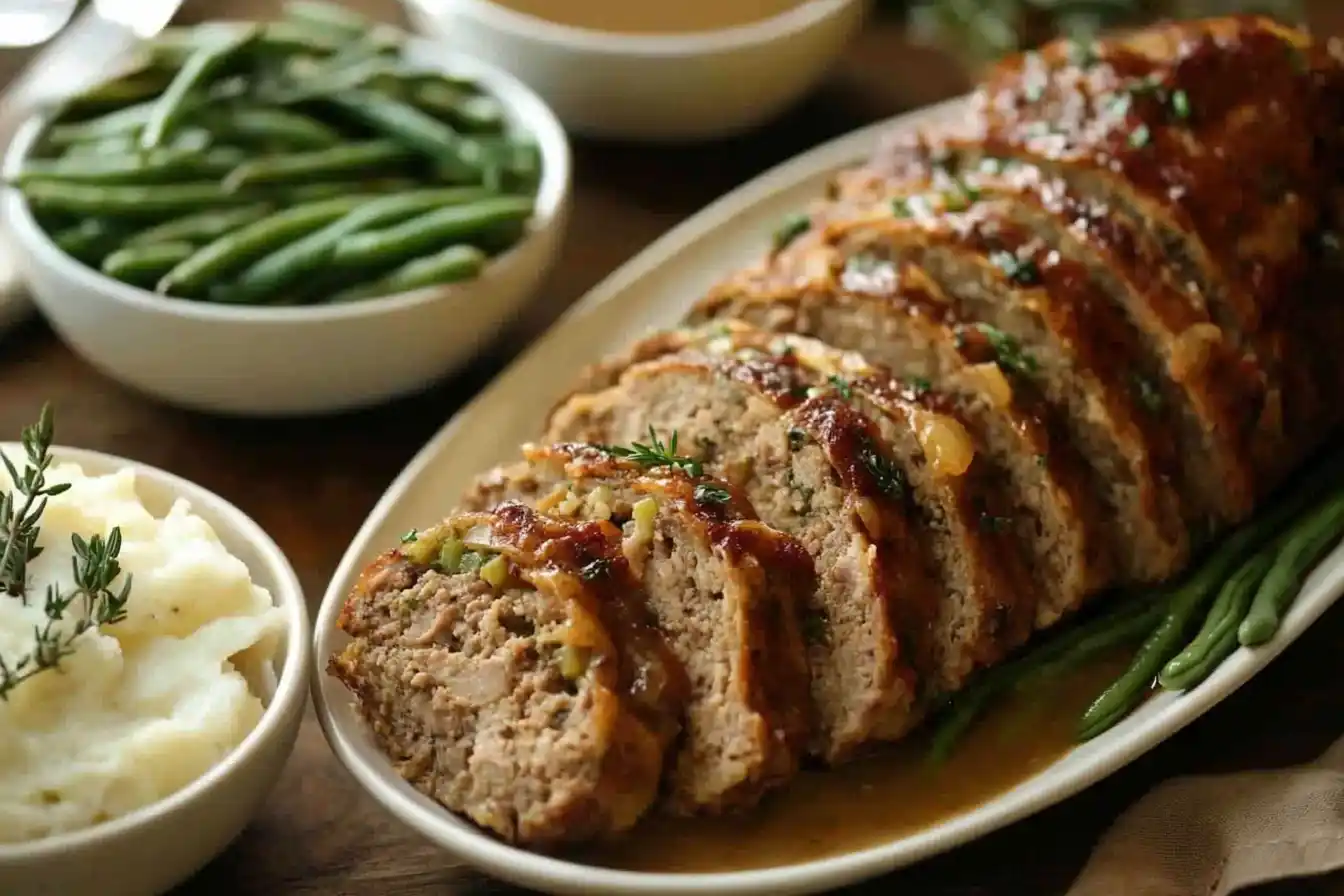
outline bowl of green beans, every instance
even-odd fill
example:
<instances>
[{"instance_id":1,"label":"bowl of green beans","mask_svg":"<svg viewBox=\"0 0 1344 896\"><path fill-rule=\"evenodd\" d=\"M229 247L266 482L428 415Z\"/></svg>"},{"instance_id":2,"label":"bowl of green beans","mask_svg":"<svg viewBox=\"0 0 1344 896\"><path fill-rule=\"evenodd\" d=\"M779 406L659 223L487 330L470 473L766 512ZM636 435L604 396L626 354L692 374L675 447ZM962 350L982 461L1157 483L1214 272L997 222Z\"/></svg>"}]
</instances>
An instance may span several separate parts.
<instances>
[{"instance_id":1,"label":"bowl of green beans","mask_svg":"<svg viewBox=\"0 0 1344 896\"><path fill-rule=\"evenodd\" d=\"M3 215L20 271L41 311L71 348L110 376L166 402L209 412L258 415L322 413L363 407L418 390L455 370L513 318L536 290L560 247L569 206L570 154L564 131L546 104L509 73L465 54L326 4L294 0L270 23L218 22L168 30L141 46L115 77L24 122L5 156Z\"/></svg>"}]
</instances>

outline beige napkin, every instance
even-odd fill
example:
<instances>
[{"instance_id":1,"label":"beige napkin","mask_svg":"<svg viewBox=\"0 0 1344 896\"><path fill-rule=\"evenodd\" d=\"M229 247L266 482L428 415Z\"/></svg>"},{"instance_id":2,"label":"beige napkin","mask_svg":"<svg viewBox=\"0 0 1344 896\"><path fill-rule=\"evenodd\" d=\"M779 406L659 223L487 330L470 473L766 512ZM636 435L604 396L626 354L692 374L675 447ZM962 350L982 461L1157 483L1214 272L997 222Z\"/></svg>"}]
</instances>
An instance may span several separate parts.
<instances>
[{"instance_id":1,"label":"beige napkin","mask_svg":"<svg viewBox=\"0 0 1344 896\"><path fill-rule=\"evenodd\" d=\"M1174 779L1157 787L1125 812L1107 832L1067 896L1224 896L1246 887L1274 880L1318 874L1344 868L1344 740L1340 740L1312 764L1281 770Z\"/></svg>"}]
</instances>

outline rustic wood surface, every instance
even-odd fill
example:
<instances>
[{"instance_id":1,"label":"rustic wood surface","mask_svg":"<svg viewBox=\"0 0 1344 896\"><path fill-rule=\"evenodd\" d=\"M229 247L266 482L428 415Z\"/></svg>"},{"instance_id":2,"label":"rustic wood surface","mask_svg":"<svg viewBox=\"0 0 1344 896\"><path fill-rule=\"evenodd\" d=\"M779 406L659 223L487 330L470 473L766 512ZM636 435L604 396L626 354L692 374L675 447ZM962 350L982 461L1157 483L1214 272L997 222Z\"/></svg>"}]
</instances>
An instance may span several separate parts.
<instances>
[{"instance_id":1,"label":"rustic wood surface","mask_svg":"<svg viewBox=\"0 0 1344 896\"><path fill-rule=\"evenodd\" d=\"M0 438L13 438L48 399L58 406L60 442L132 457L193 479L236 503L270 532L289 556L314 604L355 530L389 482L429 436L516 352L597 281L679 220L771 165L854 127L957 91L960 76L932 52L907 46L894 25L874 24L829 85L801 108L749 137L697 148L657 149L581 143L576 146L576 200L570 238L561 261L539 299L501 344L458 376L420 395L368 412L325 419L263 422L217 419L159 406L109 381L75 357L38 321L0 337ZM979 895L1063 893L1099 835L1123 808L1160 780L1175 775L1275 766L1307 760L1341 734L1344 705L1338 645L1344 641L1344 604L1329 614L1267 671L1191 728L1100 785L1025 822L937 859L852 891ZM177 892L177 896L224 894L349 894L353 896L466 896L522 892L465 869L382 812L339 767L310 715L282 780L256 821L231 848ZM1344 894L1344 874L1267 888L1260 893ZM1344 3L1319 4L1333 26L1344 22ZM363 6L391 12L390 0L363 0Z\"/></svg>"}]
</instances>

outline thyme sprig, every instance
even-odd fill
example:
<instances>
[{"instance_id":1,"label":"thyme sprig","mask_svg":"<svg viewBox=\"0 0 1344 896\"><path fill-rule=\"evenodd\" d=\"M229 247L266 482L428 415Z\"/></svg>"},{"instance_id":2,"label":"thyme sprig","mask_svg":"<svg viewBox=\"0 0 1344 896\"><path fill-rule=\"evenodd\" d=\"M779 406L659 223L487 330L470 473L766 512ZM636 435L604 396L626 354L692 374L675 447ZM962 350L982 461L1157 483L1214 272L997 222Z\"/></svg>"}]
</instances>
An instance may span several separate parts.
<instances>
[{"instance_id":1,"label":"thyme sprig","mask_svg":"<svg viewBox=\"0 0 1344 896\"><path fill-rule=\"evenodd\" d=\"M674 429L666 444L658 437L652 425L648 429L649 443L633 442L630 447L607 445L596 446L601 450L615 457L626 459L645 467L668 466L681 469L692 477L699 477L704 473L701 462L693 458L677 454L678 434Z\"/></svg>"},{"instance_id":2,"label":"thyme sprig","mask_svg":"<svg viewBox=\"0 0 1344 896\"><path fill-rule=\"evenodd\" d=\"M123 540L119 528L113 528L108 536L96 535L86 539L77 534L72 535L72 567L73 589L67 591L54 584L47 586L43 606L44 624L33 626L33 649L12 661L0 654L0 701L5 701L18 686L43 672L59 669L63 660L75 652L77 640L92 628L111 625L124 620L132 582L128 574L116 591L113 587L122 572L118 559ZM0 497L0 539L4 539L0 556L0 589L27 604L27 564L42 553L37 541L40 520L49 498L67 491L69 484L47 485L45 476L53 460L50 451L54 434L53 412L48 404L42 410L38 423L23 429L21 439L26 461L21 473L7 456L0 456L14 486ZM71 625L66 614L77 606L79 614Z\"/></svg>"}]
</instances>

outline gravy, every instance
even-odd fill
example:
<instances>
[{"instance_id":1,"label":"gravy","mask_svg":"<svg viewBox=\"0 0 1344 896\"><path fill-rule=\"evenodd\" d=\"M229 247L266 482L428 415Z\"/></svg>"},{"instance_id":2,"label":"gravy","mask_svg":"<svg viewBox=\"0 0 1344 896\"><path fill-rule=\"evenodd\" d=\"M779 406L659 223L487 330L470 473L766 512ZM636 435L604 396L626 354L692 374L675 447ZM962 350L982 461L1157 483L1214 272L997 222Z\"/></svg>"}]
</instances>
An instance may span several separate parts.
<instances>
[{"instance_id":1,"label":"gravy","mask_svg":"<svg viewBox=\"0 0 1344 896\"><path fill-rule=\"evenodd\" d=\"M498 5L558 24L608 32L651 34L708 31L749 24L775 16L801 4L802 0L674 0L670 3L651 0L491 0Z\"/></svg>"},{"instance_id":2,"label":"gravy","mask_svg":"<svg viewBox=\"0 0 1344 896\"><path fill-rule=\"evenodd\" d=\"M918 737L879 754L833 770L806 772L751 813L726 818L686 820L657 817L646 820L622 840L577 857L592 864L638 871L690 873L759 869L821 859L891 841L971 810L1043 769L1074 746L1078 718L1093 698L1127 666L1127 653L1099 661L1060 680L1044 683L1030 693L1013 695L974 726L950 758L937 766L927 763L927 742Z\"/></svg>"}]
</instances>

